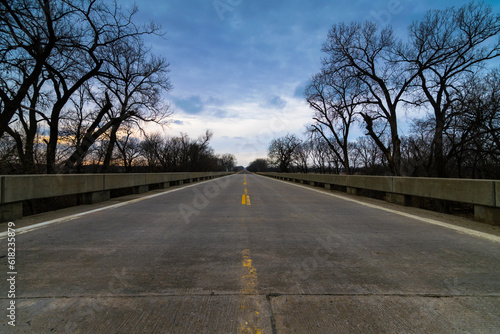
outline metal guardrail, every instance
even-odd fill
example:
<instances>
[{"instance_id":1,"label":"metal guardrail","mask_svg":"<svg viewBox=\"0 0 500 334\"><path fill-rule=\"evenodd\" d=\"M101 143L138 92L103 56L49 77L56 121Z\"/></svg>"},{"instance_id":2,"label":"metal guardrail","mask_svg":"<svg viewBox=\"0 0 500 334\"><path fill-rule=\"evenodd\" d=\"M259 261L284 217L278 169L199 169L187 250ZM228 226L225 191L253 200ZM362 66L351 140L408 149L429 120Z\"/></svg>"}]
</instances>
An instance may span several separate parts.
<instances>
[{"instance_id":1,"label":"metal guardrail","mask_svg":"<svg viewBox=\"0 0 500 334\"><path fill-rule=\"evenodd\" d=\"M492 224L500 225L500 181L494 180L452 179L428 178L394 177L347 175L317 174L283 173L260 173L258 174L284 180L305 183L330 189L334 187L339 187L351 194L359 195L362 190L371 190L385 193L385 200L399 204L410 205L412 197L417 197L438 200L457 202L474 205L474 211L475 219Z\"/></svg>"}]
</instances>

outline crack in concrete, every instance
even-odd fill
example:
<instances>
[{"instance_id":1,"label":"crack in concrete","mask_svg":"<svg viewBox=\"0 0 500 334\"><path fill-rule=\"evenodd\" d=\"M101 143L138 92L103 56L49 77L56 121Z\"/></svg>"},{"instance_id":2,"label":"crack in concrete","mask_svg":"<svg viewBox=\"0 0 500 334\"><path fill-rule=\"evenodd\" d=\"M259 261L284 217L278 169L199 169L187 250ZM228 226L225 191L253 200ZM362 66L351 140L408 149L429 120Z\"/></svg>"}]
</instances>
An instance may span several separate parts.
<instances>
[{"instance_id":1,"label":"crack in concrete","mask_svg":"<svg viewBox=\"0 0 500 334\"><path fill-rule=\"evenodd\" d=\"M277 293L270 293L266 295L266 300L268 301L270 314L270 318L272 334L277 334L276 323L275 324L274 312L272 304L271 298L278 297L281 295Z\"/></svg>"}]
</instances>

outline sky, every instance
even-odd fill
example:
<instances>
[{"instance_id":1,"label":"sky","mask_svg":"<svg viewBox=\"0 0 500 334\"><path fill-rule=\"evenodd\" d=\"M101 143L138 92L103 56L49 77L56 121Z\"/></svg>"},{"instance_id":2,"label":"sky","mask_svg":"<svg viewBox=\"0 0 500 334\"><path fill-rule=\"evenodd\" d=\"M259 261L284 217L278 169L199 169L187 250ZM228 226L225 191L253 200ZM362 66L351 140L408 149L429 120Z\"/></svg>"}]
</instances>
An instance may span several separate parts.
<instances>
[{"instance_id":1,"label":"sky","mask_svg":"<svg viewBox=\"0 0 500 334\"><path fill-rule=\"evenodd\" d=\"M409 24L414 20L421 18L428 9L443 9L449 6L461 6L469 1L451 0L313 0L308 1L288 0L149 0L138 2L139 12L136 18L139 23L154 21L162 26L164 37L149 37L146 42L151 46L153 54L164 56L170 64L170 80L174 88L164 96L174 112L167 127L163 128L149 126L149 132L161 132L168 136L176 136L183 132L195 139L209 129L214 133L211 145L217 154L230 153L235 155L238 165L246 166L256 158L266 158L268 147L272 139L291 133L303 138L307 124L312 124L312 111L306 103L303 92L310 77L320 69L322 55L321 48L332 25L343 22L371 20L381 25L392 25L396 33L404 39ZM500 3L496 1L485 1L493 6L495 12L500 12ZM351 140L363 135L363 129L357 128ZM127 0L117 0L125 8L133 2Z\"/></svg>"}]
</instances>

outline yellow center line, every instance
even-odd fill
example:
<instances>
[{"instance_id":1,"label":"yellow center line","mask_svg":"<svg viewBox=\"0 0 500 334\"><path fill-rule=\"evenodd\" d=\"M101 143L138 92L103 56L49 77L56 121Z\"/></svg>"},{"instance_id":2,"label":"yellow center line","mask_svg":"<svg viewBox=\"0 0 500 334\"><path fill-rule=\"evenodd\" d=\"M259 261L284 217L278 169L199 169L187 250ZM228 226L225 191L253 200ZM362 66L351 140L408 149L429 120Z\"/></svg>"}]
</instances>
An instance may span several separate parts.
<instances>
[{"instance_id":1,"label":"yellow center line","mask_svg":"<svg viewBox=\"0 0 500 334\"><path fill-rule=\"evenodd\" d=\"M257 292L257 271L252 265L252 260L250 256L250 249L246 249L242 251L243 260L242 263L245 273L242 278L243 287L241 291L243 295L243 301L241 308L248 311L246 319L240 319L239 333L257 334L261 334L261 331L257 325L259 321L260 309L260 304L256 298Z\"/></svg>"},{"instance_id":2,"label":"yellow center line","mask_svg":"<svg viewBox=\"0 0 500 334\"><path fill-rule=\"evenodd\" d=\"M245 186L244 194L242 196L241 204L244 205L251 205L250 198L248 194L248 190ZM244 184L246 185L246 181Z\"/></svg>"}]
</instances>

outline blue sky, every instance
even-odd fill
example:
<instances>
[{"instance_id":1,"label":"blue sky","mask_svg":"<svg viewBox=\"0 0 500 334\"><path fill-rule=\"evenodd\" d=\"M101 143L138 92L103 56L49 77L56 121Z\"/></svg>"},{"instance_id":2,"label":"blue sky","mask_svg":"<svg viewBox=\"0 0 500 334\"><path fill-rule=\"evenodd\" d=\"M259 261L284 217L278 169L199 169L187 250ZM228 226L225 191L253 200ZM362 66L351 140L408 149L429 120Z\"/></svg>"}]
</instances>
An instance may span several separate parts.
<instances>
[{"instance_id":1,"label":"blue sky","mask_svg":"<svg viewBox=\"0 0 500 334\"><path fill-rule=\"evenodd\" d=\"M387 0L272 1L256 0L154 0L138 2L139 9L138 20L145 22L152 20L162 25L166 37L148 39L154 53L165 57L170 63L170 76L174 89L165 96L174 111L171 124L165 129L151 127L150 131L164 131L166 135L173 136L183 132L195 137L204 133L207 128L214 132L212 146L217 153L233 153L237 158L238 164L245 166L255 159L266 157L269 141L290 132L302 136L306 125L311 123L312 114L303 97L303 90L309 78L319 70L322 55L321 47L331 26L337 22L363 21L369 19L384 25L390 23L401 37L405 36L408 25L415 19L421 18L427 10L462 5L469 1ZM498 1L486 1L494 6L496 12L500 11ZM352 141L363 133L360 128L353 136ZM124 7L132 3L126 0L118 0Z\"/></svg>"}]
</instances>

